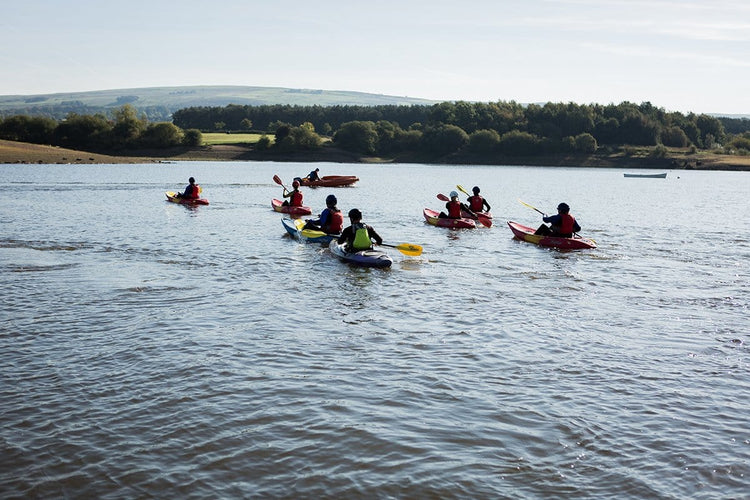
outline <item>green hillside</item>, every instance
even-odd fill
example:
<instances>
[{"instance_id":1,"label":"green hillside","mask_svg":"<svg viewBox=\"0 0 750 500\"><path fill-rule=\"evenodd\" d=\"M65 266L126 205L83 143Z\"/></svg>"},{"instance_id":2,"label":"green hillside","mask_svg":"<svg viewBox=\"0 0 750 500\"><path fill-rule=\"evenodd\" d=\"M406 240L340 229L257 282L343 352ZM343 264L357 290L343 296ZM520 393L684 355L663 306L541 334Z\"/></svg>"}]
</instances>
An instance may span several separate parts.
<instances>
[{"instance_id":1,"label":"green hillside","mask_svg":"<svg viewBox=\"0 0 750 500\"><path fill-rule=\"evenodd\" d=\"M48 116L59 120L69 113L90 114L106 111L129 103L153 121L169 120L173 112L182 108L198 106L225 106L229 104L250 105L280 104L329 106L336 105L393 105L432 104L436 102L424 99L346 91L283 88L278 87L224 86L186 86L182 87L161 87L31 95L0 95L0 117L22 114Z\"/></svg>"}]
</instances>

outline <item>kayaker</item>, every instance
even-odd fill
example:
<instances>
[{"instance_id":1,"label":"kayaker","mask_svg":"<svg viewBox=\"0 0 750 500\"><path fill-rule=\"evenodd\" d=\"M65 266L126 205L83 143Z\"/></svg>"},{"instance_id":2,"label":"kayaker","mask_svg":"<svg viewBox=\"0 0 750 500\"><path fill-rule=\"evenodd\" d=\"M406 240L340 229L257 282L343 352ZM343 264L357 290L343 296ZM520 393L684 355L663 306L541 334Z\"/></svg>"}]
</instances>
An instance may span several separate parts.
<instances>
[{"instance_id":1,"label":"kayaker","mask_svg":"<svg viewBox=\"0 0 750 500\"><path fill-rule=\"evenodd\" d=\"M481 189L477 186L472 187L473 196L466 198L472 211L477 212L490 212L491 208L487 201L483 197L479 195ZM486 210L483 209L486 207Z\"/></svg>"},{"instance_id":2,"label":"kayaker","mask_svg":"<svg viewBox=\"0 0 750 500\"><path fill-rule=\"evenodd\" d=\"M573 236L573 233L579 232L581 228L574 217L569 213L570 209L569 205L563 202L558 205L557 210L558 214L551 216L543 216L543 222L551 224L548 226L544 223L536 230L535 234L569 238Z\"/></svg>"},{"instance_id":3,"label":"kayaker","mask_svg":"<svg viewBox=\"0 0 750 500\"><path fill-rule=\"evenodd\" d=\"M316 168L316 169L310 172L307 177L307 181L310 182L319 180L320 178L318 174L320 168Z\"/></svg>"},{"instance_id":4,"label":"kayaker","mask_svg":"<svg viewBox=\"0 0 750 500\"><path fill-rule=\"evenodd\" d=\"M347 251L351 252L355 252L372 248L373 239L378 245L382 244L382 239L372 227L361 222L362 218L362 212L355 208L350 210L348 214L350 219L351 225L343 230L342 234L338 239L338 244L346 243Z\"/></svg>"},{"instance_id":5,"label":"kayaker","mask_svg":"<svg viewBox=\"0 0 750 500\"><path fill-rule=\"evenodd\" d=\"M284 187L283 196L285 198L290 198L290 200L285 200L281 205L288 206L302 206L303 199L303 195L299 188L300 184L298 180L294 180L292 184L293 190L288 192Z\"/></svg>"},{"instance_id":6,"label":"kayaker","mask_svg":"<svg viewBox=\"0 0 750 500\"><path fill-rule=\"evenodd\" d=\"M200 186L195 183L195 179L191 176L189 179L189 185L185 189L184 193L178 193L174 196L177 198L194 199L198 199L200 195L201 190Z\"/></svg>"},{"instance_id":7,"label":"kayaker","mask_svg":"<svg viewBox=\"0 0 750 500\"><path fill-rule=\"evenodd\" d=\"M326 207L320 214L319 218L314 220L307 220L304 229L310 229L319 230L329 234L339 235L343 228L344 219L341 210L337 208L337 199L335 195L331 194L326 197Z\"/></svg>"},{"instance_id":8,"label":"kayaker","mask_svg":"<svg viewBox=\"0 0 750 500\"><path fill-rule=\"evenodd\" d=\"M439 218L448 218L457 219L462 218L462 210L468 212L472 217L476 218L476 215L470 207L458 200L458 193L455 191L450 191L450 201L446 202L447 215L444 211L439 214Z\"/></svg>"}]
</instances>

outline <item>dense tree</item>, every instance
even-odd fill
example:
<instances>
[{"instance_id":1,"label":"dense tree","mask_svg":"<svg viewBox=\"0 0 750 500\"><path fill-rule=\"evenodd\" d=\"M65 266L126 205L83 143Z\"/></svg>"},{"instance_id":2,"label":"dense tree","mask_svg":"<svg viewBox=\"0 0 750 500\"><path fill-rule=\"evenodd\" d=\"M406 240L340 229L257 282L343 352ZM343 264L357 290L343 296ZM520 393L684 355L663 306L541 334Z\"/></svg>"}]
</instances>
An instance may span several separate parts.
<instances>
[{"instance_id":1,"label":"dense tree","mask_svg":"<svg viewBox=\"0 0 750 500\"><path fill-rule=\"evenodd\" d=\"M443 155L454 153L462 149L469 141L469 136L464 130L455 125L449 125L441 124L436 126L430 126L425 129L422 141L422 148L426 151L432 154Z\"/></svg>"},{"instance_id":2,"label":"dense tree","mask_svg":"<svg viewBox=\"0 0 750 500\"><path fill-rule=\"evenodd\" d=\"M159 123L149 124L140 139L140 143L145 147L156 148L163 148L177 146L183 144L183 133L181 129L173 124L168 122L161 122Z\"/></svg>"},{"instance_id":3,"label":"dense tree","mask_svg":"<svg viewBox=\"0 0 750 500\"><path fill-rule=\"evenodd\" d=\"M343 124L334 135L333 140L335 144L343 149L354 152L373 155L378 151L379 138L375 124L370 121L351 121Z\"/></svg>"},{"instance_id":4,"label":"dense tree","mask_svg":"<svg viewBox=\"0 0 750 500\"><path fill-rule=\"evenodd\" d=\"M476 153L490 153L496 150L500 141L500 134L494 130L486 129L478 130L470 134L469 139L469 150Z\"/></svg>"}]
</instances>

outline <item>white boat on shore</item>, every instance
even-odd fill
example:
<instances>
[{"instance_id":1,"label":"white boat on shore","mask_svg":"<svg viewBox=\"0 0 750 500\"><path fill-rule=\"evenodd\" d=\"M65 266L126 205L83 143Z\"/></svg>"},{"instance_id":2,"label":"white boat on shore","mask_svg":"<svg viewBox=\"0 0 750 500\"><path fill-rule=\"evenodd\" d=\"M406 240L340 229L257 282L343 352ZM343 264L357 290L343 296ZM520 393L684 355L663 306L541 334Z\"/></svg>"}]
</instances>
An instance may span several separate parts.
<instances>
[{"instance_id":1,"label":"white boat on shore","mask_svg":"<svg viewBox=\"0 0 750 500\"><path fill-rule=\"evenodd\" d=\"M654 174L640 173L624 173L624 177L629 178L665 178L667 177L667 173L658 173Z\"/></svg>"}]
</instances>

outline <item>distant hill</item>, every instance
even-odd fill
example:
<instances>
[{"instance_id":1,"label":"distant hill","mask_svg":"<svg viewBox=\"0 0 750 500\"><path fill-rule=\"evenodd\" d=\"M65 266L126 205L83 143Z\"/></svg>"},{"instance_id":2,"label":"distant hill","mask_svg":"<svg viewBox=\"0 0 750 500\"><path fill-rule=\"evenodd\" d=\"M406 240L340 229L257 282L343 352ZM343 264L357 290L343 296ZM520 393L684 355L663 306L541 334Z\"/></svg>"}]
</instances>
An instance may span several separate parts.
<instances>
[{"instance_id":1,"label":"distant hill","mask_svg":"<svg viewBox=\"0 0 750 500\"><path fill-rule=\"evenodd\" d=\"M47 116L57 119L64 118L68 113L91 114L108 111L128 103L153 121L170 120L173 112L179 109L197 106L225 106L229 104L248 105L282 104L331 106L336 105L429 105L438 102L425 99L347 91L301 89L274 87L228 86L185 86L106 90L82 92L30 95L0 95L0 117L19 115Z\"/></svg>"}]
</instances>

